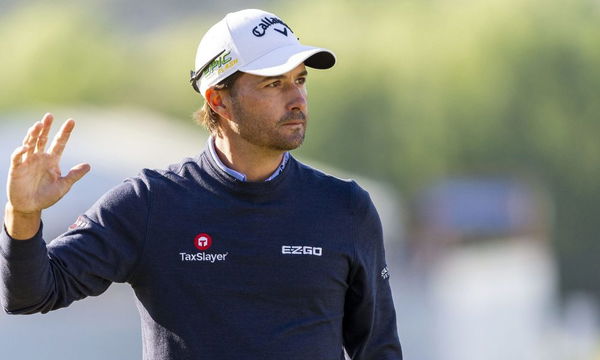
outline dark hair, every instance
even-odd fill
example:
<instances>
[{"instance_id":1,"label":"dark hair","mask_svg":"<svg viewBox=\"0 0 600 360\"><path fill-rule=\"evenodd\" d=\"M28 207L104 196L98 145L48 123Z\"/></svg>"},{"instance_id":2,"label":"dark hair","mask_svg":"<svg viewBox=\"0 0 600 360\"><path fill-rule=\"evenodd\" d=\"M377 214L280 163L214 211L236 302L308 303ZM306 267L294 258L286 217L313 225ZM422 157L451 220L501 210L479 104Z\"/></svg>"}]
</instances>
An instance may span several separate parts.
<instances>
[{"instance_id":1,"label":"dark hair","mask_svg":"<svg viewBox=\"0 0 600 360\"><path fill-rule=\"evenodd\" d=\"M218 125L220 115L217 113L209 106L207 101L205 99L204 105L198 111L194 112L193 116L197 124L203 125L211 134L217 133L219 132ZM214 87L215 90L223 90L228 89L233 97L235 95L234 88L235 83L242 73L243 72L237 71L224 79L216 85Z\"/></svg>"}]
</instances>

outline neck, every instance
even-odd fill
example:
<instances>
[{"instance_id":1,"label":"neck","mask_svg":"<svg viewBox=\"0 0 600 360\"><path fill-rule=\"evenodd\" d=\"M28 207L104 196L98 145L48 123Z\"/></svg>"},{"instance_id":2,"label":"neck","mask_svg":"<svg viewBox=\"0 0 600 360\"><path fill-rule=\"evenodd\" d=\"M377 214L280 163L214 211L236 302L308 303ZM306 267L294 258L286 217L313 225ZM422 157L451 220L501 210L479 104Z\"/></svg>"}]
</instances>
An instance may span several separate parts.
<instances>
[{"instance_id":1,"label":"neck","mask_svg":"<svg viewBox=\"0 0 600 360\"><path fill-rule=\"evenodd\" d=\"M215 136L215 148L217 155L222 162L228 167L245 175L247 181L254 182L263 181L273 174L282 161L284 151L277 151L256 146L245 141L232 142L228 137L219 136Z\"/></svg>"}]
</instances>

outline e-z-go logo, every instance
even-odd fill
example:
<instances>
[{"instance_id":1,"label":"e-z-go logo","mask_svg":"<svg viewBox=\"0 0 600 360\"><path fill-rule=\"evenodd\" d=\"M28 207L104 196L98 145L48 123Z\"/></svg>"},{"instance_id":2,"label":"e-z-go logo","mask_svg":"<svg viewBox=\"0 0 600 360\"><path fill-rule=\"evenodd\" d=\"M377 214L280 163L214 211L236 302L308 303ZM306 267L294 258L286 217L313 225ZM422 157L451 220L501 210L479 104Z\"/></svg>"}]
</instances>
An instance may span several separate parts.
<instances>
[{"instance_id":1,"label":"e-z-go logo","mask_svg":"<svg viewBox=\"0 0 600 360\"><path fill-rule=\"evenodd\" d=\"M299 246L282 246L282 254L291 255L307 255L322 256L323 251L321 247Z\"/></svg>"}]
</instances>

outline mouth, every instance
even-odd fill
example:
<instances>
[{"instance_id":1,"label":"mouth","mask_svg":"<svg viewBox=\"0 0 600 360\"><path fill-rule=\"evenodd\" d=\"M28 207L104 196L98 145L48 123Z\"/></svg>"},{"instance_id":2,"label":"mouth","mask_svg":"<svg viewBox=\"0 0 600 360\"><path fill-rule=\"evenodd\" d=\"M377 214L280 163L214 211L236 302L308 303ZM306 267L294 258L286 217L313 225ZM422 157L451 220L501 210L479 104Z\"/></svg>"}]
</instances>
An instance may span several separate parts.
<instances>
[{"instance_id":1,"label":"mouth","mask_svg":"<svg viewBox=\"0 0 600 360\"><path fill-rule=\"evenodd\" d=\"M300 125L304 126L305 125L305 121L289 121L291 122L286 122L281 125L284 126L296 126Z\"/></svg>"},{"instance_id":2,"label":"mouth","mask_svg":"<svg viewBox=\"0 0 600 360\"><path fill-rule=\"evenodd\" d=\"M307 120L306 116L303 112L299 111L291 111L286 114L281 118L279 122L281 126L288 127L297 127L301 126L305 128Z\"/></svg>"}]
</instances>

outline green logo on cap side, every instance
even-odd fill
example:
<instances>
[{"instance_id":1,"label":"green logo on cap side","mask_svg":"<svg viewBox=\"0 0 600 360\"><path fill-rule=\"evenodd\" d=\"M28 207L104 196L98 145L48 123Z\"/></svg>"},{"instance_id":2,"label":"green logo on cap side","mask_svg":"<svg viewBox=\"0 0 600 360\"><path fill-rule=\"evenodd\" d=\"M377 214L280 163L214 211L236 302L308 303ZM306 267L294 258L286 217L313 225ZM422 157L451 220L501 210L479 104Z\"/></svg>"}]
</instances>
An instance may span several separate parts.
<instances>
[{"instance_id":1,"label":"green logo on cap side","mask_svg":"<svg viewBox=\"0 0 600 360\"><path fill-rule=\"evenodd\" d=\"M234 66L238 61L238 59L234 59L230 56L232 51L228 51L221 56L217 58L207 66L206 70L203 72L203 76L209 76L215 73L221 74L228 69Z\"/></svg>"}]
</instances>

